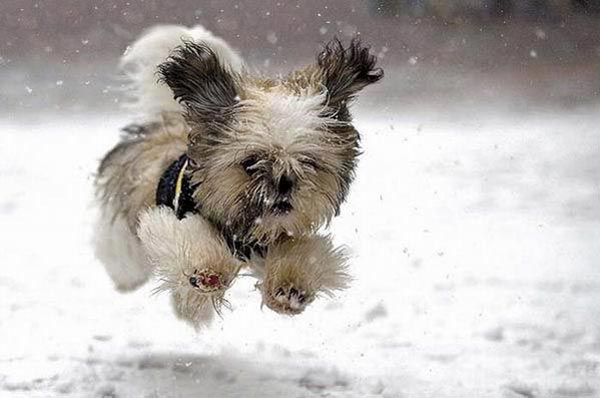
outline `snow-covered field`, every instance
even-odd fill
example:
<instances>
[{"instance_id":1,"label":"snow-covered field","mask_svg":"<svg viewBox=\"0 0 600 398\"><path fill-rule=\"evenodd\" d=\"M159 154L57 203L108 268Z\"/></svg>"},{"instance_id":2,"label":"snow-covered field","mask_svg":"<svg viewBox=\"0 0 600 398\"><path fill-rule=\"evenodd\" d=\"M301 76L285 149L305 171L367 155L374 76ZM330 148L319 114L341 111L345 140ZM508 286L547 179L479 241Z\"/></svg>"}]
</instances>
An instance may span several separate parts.
<instances>
[{"instance_id":1,"label":"snow-covered field","mask_svg":"<svg viewBox=\"0 0 600 398\"><path fill-rule=\"evenodd\" d=\"M389 107L374 113L358 106L356 119L364 138L365 151L351 196L332 228L338 242L352 247L353 287L333 300L319 300L301 316L289 319L262 309L251 278L240 278L229 295L234 309L199 334L173 317L166 296L151 296L152 285L125 296L114 291L89 244L95 211L91 201L92 175L100 156L116 141L118 130L127 120L124 115L54 116L29 124L7 119L0 122L0 397L278 397L405 397L458 398L600 397L600 134L600 108L594 105L570 110L542 109L525 111L439 110L406 111Z\"/></svg>"}]
</instances>

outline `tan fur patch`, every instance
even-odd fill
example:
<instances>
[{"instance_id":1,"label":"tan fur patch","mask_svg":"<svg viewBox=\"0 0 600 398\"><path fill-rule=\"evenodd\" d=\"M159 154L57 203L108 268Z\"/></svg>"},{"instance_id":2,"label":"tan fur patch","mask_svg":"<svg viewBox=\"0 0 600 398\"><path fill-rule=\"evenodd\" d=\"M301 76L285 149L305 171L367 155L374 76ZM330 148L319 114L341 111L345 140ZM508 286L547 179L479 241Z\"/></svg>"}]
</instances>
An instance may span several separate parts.
<instances>
[{"instance_id":1,"label":"tan fur patch","mask_svg":"<svg viewBox=\"0 0 600 398\"><path fill-rule=\"evenodd\" d=\"M144 209L155 205L155 197L158 181L167 166L187 151L187 137L188 127L179 116L164 115L163 123L150 125L150 131L139 137L129 138L123 141L106 155L100 166L96 182L96 192L102 208L106 216L113 219L118 216L124 217L130 229L134 234L137 228L139 213Z\"/></svg>"},{"instance_id":2,"label":"tan fur patch","mask_svg":"<svg viewBox=\"0 0 600 398\"><path fill-rule=\"evenodd\" d=\"M276 312L294 314L301 312L307 304L311 302L320 294L332 295L334 291L346 288L350 280L346 267L347 257L343 248L335 248L329 236L313 236L304 238L289 240L281 244L272 246L264 261L264 280L259 285L263 298L263 303ZM283 291L287 294L293 288L303 297L295 307L289 300L282 300L277 297Z\"/></svg>"}]
</instances>

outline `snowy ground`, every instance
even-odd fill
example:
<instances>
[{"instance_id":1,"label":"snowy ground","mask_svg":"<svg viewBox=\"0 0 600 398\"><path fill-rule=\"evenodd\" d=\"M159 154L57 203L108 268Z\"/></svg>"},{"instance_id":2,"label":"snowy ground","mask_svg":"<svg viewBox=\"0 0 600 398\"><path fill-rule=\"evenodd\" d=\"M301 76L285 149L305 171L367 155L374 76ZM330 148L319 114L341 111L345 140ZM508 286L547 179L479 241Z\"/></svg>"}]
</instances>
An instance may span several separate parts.
<instances>
[{"instance_id":1,"label":"snowy ground","mask_svg":"<svg viewBox=\"0 0 600 398\"><path fill-rule=\"evenodd\" d=\"M568 110L475 111L427 110L416 112L387 108L374 114L358 107L357 122L364 137L365 152L351 197L333 226L338 241L353 248L354 286L335 300L320 300L298 318L283 318L260 308L259 296L248 277L235 284L230 297L234 310L199 335L173 317L165 296L151 296L151 285L127 296L116 293L89 246L94 209L90 204L92 174L98 158L115 142L118 128L126 121L125 116L53 117L31 124L0 120L0 397L315 397L385 397L478 398L587 397L600 396L600 182L600 114L598 105Z\"/></svg>"}]
</instances>

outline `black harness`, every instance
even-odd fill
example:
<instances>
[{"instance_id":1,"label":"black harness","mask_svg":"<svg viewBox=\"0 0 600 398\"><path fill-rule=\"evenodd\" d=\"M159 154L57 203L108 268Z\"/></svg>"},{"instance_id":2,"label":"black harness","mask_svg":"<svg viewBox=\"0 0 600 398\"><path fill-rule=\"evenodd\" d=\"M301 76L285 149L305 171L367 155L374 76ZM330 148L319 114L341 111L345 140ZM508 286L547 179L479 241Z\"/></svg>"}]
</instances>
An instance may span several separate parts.
<instances>
[{"instance_id":1,"label":"black harness","mask_svg":"<svg viewBox=\"0 0 600 398\"><path fill-rule=\"evenodd\" d=\"M197 213L196 203L193 198L193 194L195 186L191 186L191 180L189 175L186 171L189 161L188 157L185 153L172 163L169 166L163 173L159 181L156 192L156 204L171 207L179 219L183 219L187 213Z\"/></svg>"}]
</instances>

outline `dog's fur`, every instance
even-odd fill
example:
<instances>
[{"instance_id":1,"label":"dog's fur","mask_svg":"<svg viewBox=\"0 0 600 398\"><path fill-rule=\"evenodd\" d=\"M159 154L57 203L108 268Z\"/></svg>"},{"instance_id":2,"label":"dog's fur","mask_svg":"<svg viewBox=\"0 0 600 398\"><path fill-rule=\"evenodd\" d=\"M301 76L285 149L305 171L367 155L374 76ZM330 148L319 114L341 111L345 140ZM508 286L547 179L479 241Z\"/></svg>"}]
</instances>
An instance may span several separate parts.
<instances>
[{"instance_id":1,"label":"dog's fur","mask_svg":"<svg viewBox=\"0 0 600 398\"><path fill-rule=\"evenodd\" d=\"M271 78L249 74L238 55L223 41L201 27L190 29L174 26L155 28L141 37L123 58L123 66L130 77L135 109L141 112L141 120L102 161L98 171L97 186L102 212L97 244L98 254L119 289L128 290L143 284L154 271L162 282L161 288L171 291L177 314L197 326L209 320L213 306L218 310L226 291L242 266L252 265L260 275L259 288L266 306L280 313L298 314L320 293L327 293L346 287L345 254L340 248L334 248L329 237L315 234L338 213L352 181L359 151L359 135L352 125L348 106L358 91L383 77L382 71L375 68L376 58L355 39L346 48L335 39L318 55L316 63L282 77ZM193 187L195 210L180 221L171 209L156 205L156 189L163 172L183 154L189 159L186 173Z\"/></svg>"}]
</instances>

